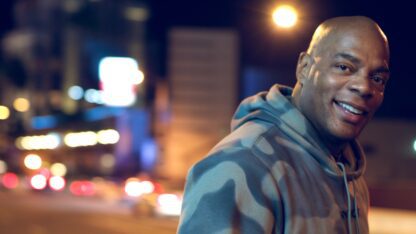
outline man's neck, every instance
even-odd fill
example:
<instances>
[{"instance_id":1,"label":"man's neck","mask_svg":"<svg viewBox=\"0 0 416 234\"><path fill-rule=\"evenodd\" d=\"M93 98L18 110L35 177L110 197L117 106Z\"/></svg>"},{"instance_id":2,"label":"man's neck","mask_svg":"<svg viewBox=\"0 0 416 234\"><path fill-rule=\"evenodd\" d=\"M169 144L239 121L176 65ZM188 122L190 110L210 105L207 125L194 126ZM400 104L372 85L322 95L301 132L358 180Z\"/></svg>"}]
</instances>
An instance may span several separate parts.
<instances>
[{"instance_id":1,"label":"man's neck","mask_svg":"<svg viewBox=\"0 0 416 234\"><path fill-rule=\"evenodd\" d=\"M341 159L343 151L348 144L348 142L346 141L335 140L331 139L327 139L320 135L320 137L325 146L327 147L330 153L334 158L337 162L338 161Z\"/></svg>"}]
</instances>

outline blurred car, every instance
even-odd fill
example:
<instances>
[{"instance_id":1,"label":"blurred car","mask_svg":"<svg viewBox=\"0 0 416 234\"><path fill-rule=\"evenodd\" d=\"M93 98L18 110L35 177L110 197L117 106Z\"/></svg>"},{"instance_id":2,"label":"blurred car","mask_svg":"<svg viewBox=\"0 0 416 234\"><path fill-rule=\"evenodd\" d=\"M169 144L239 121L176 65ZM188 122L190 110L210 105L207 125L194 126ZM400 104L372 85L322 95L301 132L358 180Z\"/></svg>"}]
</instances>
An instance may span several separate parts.
<instances>
[{"instance_id":1,"label":"blurred car","mask_svg":"<svg viewBox=\"0 0 416 234\"><path fill-rule=\"evenodd\" d=\"M123 188L117 183L111 180L99 177L96 177L91 180L94 184L95 189L96 193L96 196L106 201L112 202L116 202L124 195L123 192Z\"/></svg>"},{"instance_id":2,"label":"blurred car","mask_svg":"<svg viewBox=\"0 0 416 234\"><path fill-rule=\"evenodd\" d=\"M88 180L75 180L71 182L69 189L72 194L78 196L94 196L96 193L96 191L94 183Z\"/></svg>"},{"instance_id":3,"label":"blurred car","mask_svg":"<svg viewBox=\"0 0 416 234\"><path fill-rule=\"evenodd\" d=\"M176 217L180 215L180 211L182 203L182 192L165 192L161 185L152 181L148 180L141 180L137 178L133 177L126 180L124 185L125 195L126 193L125 199L129 204L131 208L133 214L137 216L151 216L172 217Z\"/></svg>"}]
</instances>

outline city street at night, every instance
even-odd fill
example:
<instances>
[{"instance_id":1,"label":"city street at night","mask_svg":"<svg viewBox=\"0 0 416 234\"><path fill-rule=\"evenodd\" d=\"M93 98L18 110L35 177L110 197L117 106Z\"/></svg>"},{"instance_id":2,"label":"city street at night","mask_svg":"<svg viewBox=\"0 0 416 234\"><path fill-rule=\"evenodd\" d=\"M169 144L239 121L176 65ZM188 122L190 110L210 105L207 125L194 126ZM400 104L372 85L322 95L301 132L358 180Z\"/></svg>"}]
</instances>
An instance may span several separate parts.
<instances>
[{"instance_id":1,"label":"city street at night","mask_svg":"<svg viewBox=\"0 0 416 234\"><path fill-rule=\"evenodd\" d=\"M0 191L0 225L1 233L10 234L64 234L68 233L87 234L93 233L108 234L127 234L131 233L144 234L171 234L176 233L176 227L178 222L178 218L170 217L143 217L132 213L127 204L116 200L113 201L87 197L75 197L68 194L46 194L9 191ZM412 234L416 229L416 212L412 211L398 210L372 207L369 218L371 234Z\"/></svg>"},{"instance_id":2,"label":"city street at night","mask_svg":"<svg viewBox=\"0 0 416 234\"><path fill-rule=\"evenodd\" d=\"M290 233L359 233L384 234L416 234L416 107L412 100L416 100L413 58L416 36L412 33L415 11L410 1L332 1L324 0L292 1L246 0L233 1L89 0L17 0L0 2L0 234L176 234L246 233L252 234Z\"/></svg>"},{"instance_id":3,"label":"city street at night","mask_svg":"<svg viewBox=\"0 0 416 234\"><path fill-rule=\"evenodd\" d=\"M1 233L8 234L65 234L69 233L86 234L96 233L105 234L125 234L132 233L143 234L147 233L158 234L164 234L175 233L178 219L170 217L140 217L131 213L126 203L115 201L108 201L100 200L96 198L76 197L64 194L42 194L8 191L0 191L0 227Z\"/></svg>"}]
</instances>

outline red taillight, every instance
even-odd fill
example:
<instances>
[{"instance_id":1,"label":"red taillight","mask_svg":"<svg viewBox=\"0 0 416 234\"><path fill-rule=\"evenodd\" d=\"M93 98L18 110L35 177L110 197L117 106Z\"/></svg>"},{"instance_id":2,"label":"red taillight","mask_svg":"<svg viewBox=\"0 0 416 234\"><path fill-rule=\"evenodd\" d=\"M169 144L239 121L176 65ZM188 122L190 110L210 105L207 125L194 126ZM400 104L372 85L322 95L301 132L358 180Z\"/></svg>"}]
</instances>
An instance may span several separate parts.
<instances>
[{"instance_id":1,"label":"red taillight","mask_svg":"<svg viewBox=\"0 0 416 234\"><path fill-rule=\"evenodd\" d=\"M13 189L17 187L19 183L19 179L17 175L13 173L9 172L7 173L5 173L2 178L2 182L3 186L9 189Z\"/></svg>"},{"instance_id":2,"label":"red taillight","mask_svg":"<svg viewBox=\"0 0 416 234\"><path fill-rule=\"evenodd\" d=\"M93 183L89 181L75 181L71 183L70 188L71 193L78 196L93 196L95 193L95 187Z\"/></svg>"}]
</instances>

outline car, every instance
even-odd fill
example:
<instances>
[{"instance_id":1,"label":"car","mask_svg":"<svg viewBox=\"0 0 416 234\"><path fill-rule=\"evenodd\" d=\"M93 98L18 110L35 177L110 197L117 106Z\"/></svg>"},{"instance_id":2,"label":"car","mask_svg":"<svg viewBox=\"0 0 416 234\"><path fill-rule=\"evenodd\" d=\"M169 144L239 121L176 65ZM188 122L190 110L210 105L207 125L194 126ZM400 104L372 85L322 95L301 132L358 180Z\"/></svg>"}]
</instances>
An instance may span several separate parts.
<instances>
[{"instance_id":1,"label":"car","mask_svg":"<svg viewBox=\"0 0 416 234\"><path fill-rule=\"evenodd\" d=\"M163 188L160 184L150 180L141 180L137 178L133 177L126 180L125 185L126 200L129 204L133 214L137 216L149 216L172 217L176 217L180 215L180 211L182 203L182 191L177 191L165 192Z\"/></svg>"}]
</instances>

